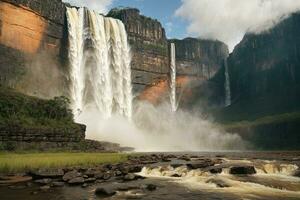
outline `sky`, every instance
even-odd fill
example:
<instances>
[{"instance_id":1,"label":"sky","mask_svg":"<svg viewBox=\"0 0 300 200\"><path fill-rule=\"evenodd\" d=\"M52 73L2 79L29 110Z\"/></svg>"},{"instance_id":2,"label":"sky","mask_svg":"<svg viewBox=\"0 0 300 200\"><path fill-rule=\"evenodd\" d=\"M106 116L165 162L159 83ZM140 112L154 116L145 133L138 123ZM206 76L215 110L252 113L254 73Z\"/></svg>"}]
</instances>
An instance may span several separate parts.
<instances>
[{"instance_id":1,"label":"sky","mask_svg":"<svg viewBox=\"0 0 300 200\"><path fill-rule=\"evenodd\" d=\"M206 39L220 40L226 43L232 52L234 46L240 42L246 32L250 32L259 33L267 30L292 13L300 10L300 0L63 0L76 5L88 7L102 13L106 13L112 8L121 6L128 7L134 7L139 9L143 15L159 20L165 29L168 38L175 38L182 39L186 37L198 37Z\"/></svg>"}]
</instances>

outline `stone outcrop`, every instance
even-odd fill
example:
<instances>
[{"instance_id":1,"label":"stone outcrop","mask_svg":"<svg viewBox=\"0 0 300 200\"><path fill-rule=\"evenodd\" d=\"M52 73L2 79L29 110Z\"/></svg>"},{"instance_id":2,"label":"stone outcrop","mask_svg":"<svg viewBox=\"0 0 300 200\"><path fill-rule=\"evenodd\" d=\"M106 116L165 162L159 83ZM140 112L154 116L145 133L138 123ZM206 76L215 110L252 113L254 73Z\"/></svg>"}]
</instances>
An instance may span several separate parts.
<instances>
[{"instance_id":1,"label":"stone outcrop","mask_svg":"<svg viewBox=\"0 0 300 200\"><path fill-rule=\"evenodd\" d=\"M177 74L181 75L196 76L202 77L206 79L209 79L214 76L216 72L220 69L224 60L228 57L229 53L227 45L222 42L218 41L198 39L194 38L186 38L182 40L175 39L169 40L169 43L174 43L176 47L176 60Z\"/></svg>"},{"instance_id":2,"label":"stone outcrop","mask_svg":"<svg viewBox=\"0 0 300 200\"><path fill-rule=\"evenodd\" d=\"M85 135L85 131L86 127L83 125L78 125L78 127L73 129L55 128L37 128L15 127L0 127L0 144L3 149L8 150L18 150L37 149L41 150L56 149L73 149L79 142L84 141Z\"/></svg>"},{"instance_id":3,"label":"stone outcrop","mask_svg":"<svg viewBox=\"0 0 300 200\"><path fill-rule=\"evenodd\" d=\"M132 77L134 93L139 93L144 90L145 86L150 86L157 82L161 79L166 79L168 75L169 71L168 46L164 28L162 27L161 23L156 20L140 15L139 9L129 8L123 8L117 9L117 8L110 11L107 16L116 18L122 20L125 26L128 36L129 41L132 49Z\"/></svg>"}]
</instances>

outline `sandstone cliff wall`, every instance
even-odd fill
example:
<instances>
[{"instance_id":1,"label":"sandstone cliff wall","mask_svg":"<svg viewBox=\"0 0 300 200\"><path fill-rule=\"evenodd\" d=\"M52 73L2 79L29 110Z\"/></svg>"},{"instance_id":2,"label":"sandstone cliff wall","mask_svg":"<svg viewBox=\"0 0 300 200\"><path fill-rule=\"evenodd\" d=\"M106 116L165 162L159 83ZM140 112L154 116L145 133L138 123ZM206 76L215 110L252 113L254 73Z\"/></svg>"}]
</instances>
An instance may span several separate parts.
<instances>
[{"instance_id":1,"label":"sandstone cliff wall","mask_svg":"<svg viewBox=\"0 0 300 200\"><path fill-rule=\"evenodd\" d=\"M145 87L150 86L158 82L162 79L167 79L169 71L168 46L164 28L162 27L161 23L156 20L146 17L140 14L139 10L130 8L124 8L120 9L114 9L109 12L107 16L116 18L122 20L125 25L126 30L128 34L128 38L132 49L132 76L134 93L138 94L143 91Z\"/></svg>"},{"instance_id":2,"label":"sandstone cliff wall","mask_svg":"<svg viewBox=\"0 0 300 200\"><path fill-rule=\"evenodd\" d=\"M209 79L214 76L216 72L220 69L224 60L228 57L229 53L227 45L219 41L205 40L193 38L185 38L187 39L179 40L175 39L169 40L169 43L174 43L176 47L176 59L177 73L180 75L197 76L202 77L206 79Z\"/></svg>"},{"instance_id":3,"label":"sandstone cliff wall","mask_svg":"<svg viewBox=\"0 0 300 200\"><path fill-rule=\"evenodd\" d=\"M7 86L18 89L23 92L45 97L51 97L50 93L58 94L60 89L58 85L63 85L63 76L61 71L60 71L65 50L66 46L65 43L66 39L65 28L65 7L61 0L0 0L0 7L0 83ZM54 85L51 87L45 83L48 81Z\"/></svg>"}]
</instances>

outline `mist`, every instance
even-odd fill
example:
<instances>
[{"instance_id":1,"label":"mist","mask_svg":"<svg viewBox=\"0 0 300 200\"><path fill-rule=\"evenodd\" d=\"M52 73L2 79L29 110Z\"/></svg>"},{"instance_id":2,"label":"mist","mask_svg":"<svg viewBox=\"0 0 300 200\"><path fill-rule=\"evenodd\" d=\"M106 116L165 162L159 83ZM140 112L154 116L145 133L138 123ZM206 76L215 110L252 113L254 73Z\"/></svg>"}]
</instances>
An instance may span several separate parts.
<instances>
[{"instance_id":1,"label":"mist","mask_svg":"<svg viewBox=\"0 0 300 200\"><path fill-rule=\"evenodd\" d=\"M154 106L146 102L137 102L134 106L133 119L129 121L122 117L116 115L108 119L104 119L97 110L92 106L87 107L77 119L78 122L83 123L87 125L87 138L102 141L108 141L118 143L124 146L134 147L136 151L143 152L164 151L208 151L231 150L240 150L246 148L247 144L237 135L227 133L210 121L201 117L201 115L181 110L173 113L169 104L163 104L159 106Z\"/></svg>"},{"instance_id":2,"label":"mist","mask_svg":"<svg viewBox=\"0 0 300 200\"><path fill-rule=\"evenodd\" d=\"M231 52L235 45L240 42L246 32L251 32L258 33L267 30L275 25L290 14L299 10L300 8L300 0L219 0L215 1L209 0L182 0L182 5L176 10L175 15L187 21L189 25L187 29L188 34L207 39L218 39L228 44Z\"/></svg>"}]
</instances>

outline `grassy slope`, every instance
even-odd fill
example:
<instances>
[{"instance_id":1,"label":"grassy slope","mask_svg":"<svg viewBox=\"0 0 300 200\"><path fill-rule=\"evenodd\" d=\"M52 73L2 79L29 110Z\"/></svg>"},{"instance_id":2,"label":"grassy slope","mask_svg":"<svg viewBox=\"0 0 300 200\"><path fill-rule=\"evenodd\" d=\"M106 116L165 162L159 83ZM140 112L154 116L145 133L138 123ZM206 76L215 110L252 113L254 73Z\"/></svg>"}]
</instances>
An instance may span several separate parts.
<instances>
[{"instance_id":1,"label":"grassy slope","mask_svg":"<svg viewBox=\"0 0 300 200\"><path fill-rule=\"evenodd\" d=\"M0 86L0 127L7 127L9 126L14 127L19 126L27 128L61 128L65 129L70 128L73 130L73 128L79 128L73 121L73 116L71 111L67 107L67 101L65 98L62 102L61 99L45 100L21 94L11 89L5 88Z\"/></svg>"},{"instance_id":2,"label":"grassy slope","mask_svg":"<svg viewBox=\"0 0 300 200\"><path fill-rule=\"evenodd\" d=\"M23 154L11 153L0 153L0 173L21 172L37 169L44 168L59 168L63 167L84 166L91 166L99 164L107 163L126 162L128 154L106 153L27 153Z\"/></svg>"}]
</instances>

